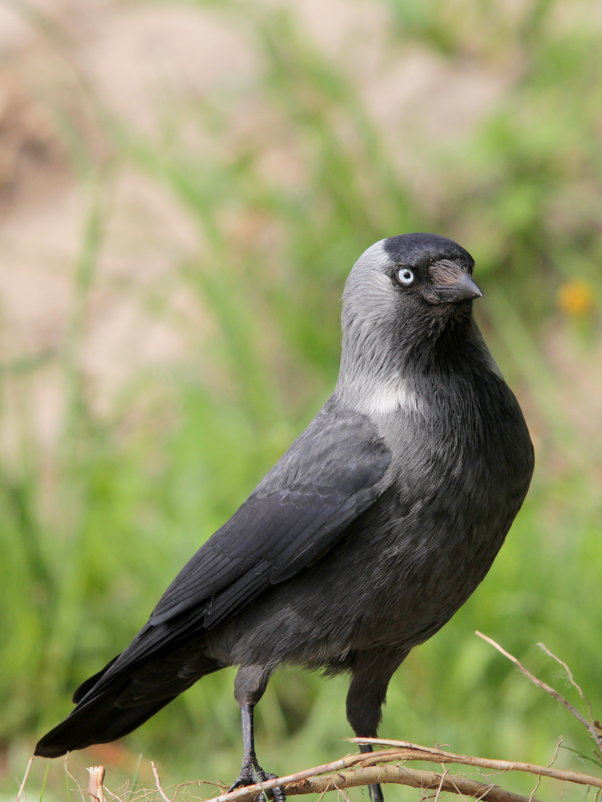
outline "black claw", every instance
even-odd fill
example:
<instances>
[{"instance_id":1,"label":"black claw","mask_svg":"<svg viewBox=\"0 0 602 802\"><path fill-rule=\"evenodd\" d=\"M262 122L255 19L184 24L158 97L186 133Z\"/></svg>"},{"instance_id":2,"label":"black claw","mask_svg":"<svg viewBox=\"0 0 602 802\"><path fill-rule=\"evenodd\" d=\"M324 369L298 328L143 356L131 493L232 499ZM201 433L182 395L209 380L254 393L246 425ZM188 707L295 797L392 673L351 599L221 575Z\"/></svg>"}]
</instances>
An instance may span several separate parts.
<instances>
[{"instance_id":1,"label":"black claw","mask_svg":"<svg viewBox=\"0 0 602 802\"><path fill-rule=\"evenodd\" d=\"M276 779L277 775L265 772L259 765L251 765L242 767L239 777L234 782L228 790L229 793L240 787L244 787L268 781L269 780ZM278 786L265 792L265 796L272 796L275 802L285 802L286 798L284 790ZM260 800L262 795L258 795L255 799Z\"/></svg>"},{"instance_id":2,"label":"black claw","mask_svg":"<svg viewBox=\"0 0 602 802\"><path fill-rule=\"evenodd\" d=\"M231 785L228 789L226 793L230 793L239 788L251 784L241 777L238 777Z\"/></svg>"},{"instance_id":3,"label":"black claw","mask_svg":"<svg viewBox=\"0 0 602 802\"><path fill-rule=\"evenodd\" d=\"M286 795L282 787L277 786L272 789L269 793L273 796L274 802L285 802L286 798ZM277 775L271 774L266 774L264 779L276 779Z\"/></svg>"}]
</instances>

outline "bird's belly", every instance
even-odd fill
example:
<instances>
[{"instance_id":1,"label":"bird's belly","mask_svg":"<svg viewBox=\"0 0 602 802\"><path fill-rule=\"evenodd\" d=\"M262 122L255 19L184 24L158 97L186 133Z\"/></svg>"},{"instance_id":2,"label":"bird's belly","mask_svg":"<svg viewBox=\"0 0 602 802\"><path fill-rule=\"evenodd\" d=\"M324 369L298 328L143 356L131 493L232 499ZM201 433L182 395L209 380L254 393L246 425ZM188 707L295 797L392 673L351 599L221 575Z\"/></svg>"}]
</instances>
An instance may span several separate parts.
<instances>
[{"instance_id":1,"label":"bird's belly","mask_svg":"<svg viewBox=\"0 0 602 802\"><path fill-rule=\"evenodd\" d=\"M479 505L471 504L469 516L459 497L446 495L443 502L434 499L412 511L394 527L384 526L376 530L372 540L374 558L365 566L362 586L366 589L355 611L355 629L353 639L355 648L362 649L380 645L399 645L410 648L426 640L445 624L474 591L487 573L501 546L514 514L501 515L499 510L492 514L488 504Z\"/></svg>"}]
</instances>

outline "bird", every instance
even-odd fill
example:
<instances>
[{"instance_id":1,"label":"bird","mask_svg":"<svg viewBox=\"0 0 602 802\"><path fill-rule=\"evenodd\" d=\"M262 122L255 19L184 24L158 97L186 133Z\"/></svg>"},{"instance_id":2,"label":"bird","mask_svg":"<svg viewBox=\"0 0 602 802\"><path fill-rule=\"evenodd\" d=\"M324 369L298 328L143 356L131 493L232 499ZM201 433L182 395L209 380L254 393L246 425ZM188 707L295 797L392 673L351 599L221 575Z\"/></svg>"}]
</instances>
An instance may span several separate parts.
<instances>
[{"instance_id":1,"label":"bird","mask_svg":"<svg viewBox=\"0 0 602 802\"><path fill-rule=\"evenodd\" d=\"M203 677L228 666L238 666L233 693L241 711L243 750L241 770L231 789L274 777L260 766L255 750L254 711L274 671L285 664L351 676L345 705L348 721L357 738L376 738L389 681L411 650L435 634L470 596L488 572L527 493L534 466L533 447L521 409L486 345L472 313L473 301L484 295L472 277L474 259L454 240L430 233L407 233L385 238L367 248L351 269L343 291L341 366L333 394L305 429L232 516L196 552L167 588L147 621L125 650L75 690L73 711L38 742L34 754L50 758L126 735ZM383 802L381 786L370 785L371 802ZM277 802L285 799L282 787L273 791Z\"/></svg>"}]
</instances>

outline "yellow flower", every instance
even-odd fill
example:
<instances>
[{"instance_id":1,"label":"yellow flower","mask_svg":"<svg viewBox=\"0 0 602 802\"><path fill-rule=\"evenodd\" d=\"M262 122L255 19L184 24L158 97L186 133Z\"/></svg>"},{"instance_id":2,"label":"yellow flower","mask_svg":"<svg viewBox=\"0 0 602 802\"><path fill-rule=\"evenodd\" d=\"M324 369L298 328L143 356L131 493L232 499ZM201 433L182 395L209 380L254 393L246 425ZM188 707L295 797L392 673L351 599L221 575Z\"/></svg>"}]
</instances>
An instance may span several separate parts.
<instances>
[{"instance_id":1,"label":"yellow flower","mask_svg":"<svg viewBox=\"0 0 602 802\"><path fill-rule=\"evenodd\" d=\"M564 312L569 315L576 316L583 316L591 312L594 306L594 292L591 286L586 280L576 279L564 283L559 289L557 297L558 306Z\"/></svg>"}]
</instances>

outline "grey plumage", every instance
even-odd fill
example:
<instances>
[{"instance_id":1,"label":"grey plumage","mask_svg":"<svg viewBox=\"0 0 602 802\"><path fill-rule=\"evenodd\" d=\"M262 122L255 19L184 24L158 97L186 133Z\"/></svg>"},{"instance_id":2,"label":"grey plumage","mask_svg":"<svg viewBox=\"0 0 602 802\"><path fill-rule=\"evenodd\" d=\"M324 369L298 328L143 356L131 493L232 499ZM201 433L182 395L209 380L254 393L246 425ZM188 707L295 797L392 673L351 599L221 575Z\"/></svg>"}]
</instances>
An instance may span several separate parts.
<instances>
[{"instance_id":1,"label":"grey plumage","mask_svg":"<svg viewBox=\"0 0 602 802\"><path fill-rule=\"evenodd\" d=\"M321 411L229 521L203 545L168 588L147 623L125 651L75 693L76 710L38 743L35 753L51 757L126 734L201 677L226 665L240 665L235 690L245 725L245 759L239 783L249 782L259 769L252 748L252 709L262 695L271 672L281 664L299 664L332 672L352 672L346 712L356 735L375 736L389 679L410 650L436 632L466 600L486 574L526 494L533 467L532 445L520 409L487 349L472 316L472 299L482 294L471 279L473 258L455 242L428 233L392 237L370 247L353 267L344 289L342 364L335 391Z\"/></svg>"}]
</instances>

